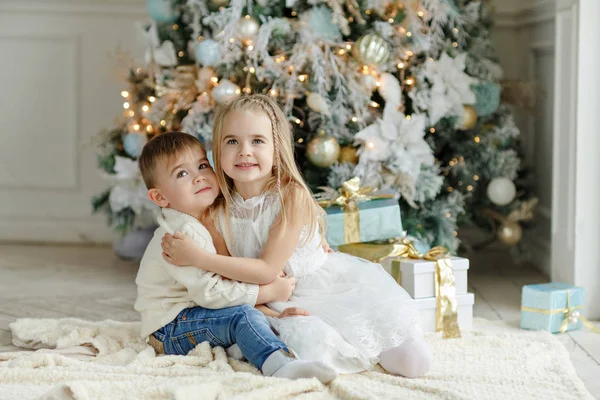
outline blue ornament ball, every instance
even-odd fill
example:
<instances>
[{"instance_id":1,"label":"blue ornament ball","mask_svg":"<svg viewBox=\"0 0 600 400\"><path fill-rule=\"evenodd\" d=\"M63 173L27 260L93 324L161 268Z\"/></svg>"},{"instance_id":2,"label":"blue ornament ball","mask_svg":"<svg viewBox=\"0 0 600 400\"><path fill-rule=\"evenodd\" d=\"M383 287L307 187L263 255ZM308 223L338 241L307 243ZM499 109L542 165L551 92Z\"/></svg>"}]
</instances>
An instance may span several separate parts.
<instances>
[{"instance_id":1,"label":"blue ornament ball","mask_svg":"<svg viewBox=\"0 0 600 400\"><path fill-rule=\"evenodd\" d=\"M176 21L179 15L175 8L173 0L147 0L147 11L151 18L158 22L168 23L172 23Z\"/></svg>"},{"instance_id":2,"label":"blue ornament ball","mask_svg":"<svg viewBox=\"0 0 600 400\"><path fill-rule=\"evenodd\" d=\"M147 141L147 136L143 133L134 132L130 132L123 136L123 147L125 152L130 156L134 158L138 158L141 154L142 150L144 146Z\"/></svg>"},{"instance_id":3,"label":"blue ornament ball","mask_svg":"<svg viewBox=\"0 0 600 400\"><path fill-rule=\"evenodd\" d=\"M500 102L501 89L499 85L491 82L484 83L480 83L471 87L476 97L476 104L474 105L478 116L487 116L493 114L498 109Z\"/></svg>"},{"instance_id":4,"label":"blue ornament ball","mask_svg":"<svg viewBox=\"0 0 600 400\"><path fill-rule=\"evenodd\" d=\"M196 44L195 53L195 60L204 66L215 66L219 62L221 55L221 49L219 44L215 41L211 39L206 39Z\"/></svg>"}]
</instances>

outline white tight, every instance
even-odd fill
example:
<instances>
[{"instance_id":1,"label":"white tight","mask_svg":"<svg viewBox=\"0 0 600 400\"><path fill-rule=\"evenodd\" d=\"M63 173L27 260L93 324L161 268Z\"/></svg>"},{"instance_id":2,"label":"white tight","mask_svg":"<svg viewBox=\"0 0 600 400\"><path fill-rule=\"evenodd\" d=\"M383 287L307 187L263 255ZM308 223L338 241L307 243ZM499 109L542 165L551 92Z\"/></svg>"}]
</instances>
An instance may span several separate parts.
<instances>
[{"instance_id":1,"label":"white tight","mask_svg":"<svg viewBox=\"0 0 600 400\"><path fill-rule=\"evenodd\" d=\"M384 351L379 356L380 364L389 374L400 375L410 378L416 378L428 372L432 363L432 353L429 345L419 332L408 337L400 346Z\"/></svg>"}]
</instances>

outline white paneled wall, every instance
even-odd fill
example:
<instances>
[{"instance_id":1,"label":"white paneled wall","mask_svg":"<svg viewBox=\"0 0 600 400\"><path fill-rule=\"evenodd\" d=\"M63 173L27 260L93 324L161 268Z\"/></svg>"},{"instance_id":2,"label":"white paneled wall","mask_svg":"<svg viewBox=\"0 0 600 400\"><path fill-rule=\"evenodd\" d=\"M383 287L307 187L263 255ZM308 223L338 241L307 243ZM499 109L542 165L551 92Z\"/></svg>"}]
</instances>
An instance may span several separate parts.
<instances>
[{"instance_id":1,"label":"white paneled wall","mask_svg":"<svg viewBox=\"0 0 600 400\"><path fill-rule=\"evenodd\" d=\"M42 1L16 0L0 2L0 170L0 240L79 242L109 241L112 236L103 216L91 216L90 197L102 190L105 184L97 174L95 154L87 142L103 128L110 128L121 109L119 94L124 84L118 79L115 53L118 46L135 54L140 51L136 42L135 22L146 20L145 2L141 0L50 0Z\"/></svg>"},{"instance_id":2,"label":"white paneled wall","mask_svg":"<svg viewBox=\"0 0 600 400\"><path fill-rule=\"evenodd\" d=\"M536 175L533 189L539 201L535 230L528 235L525 239L532 252L533 262L545 272L550 274L552 194L553 110L554 100L555 28L556 0L520 1L510 2L495 0L496 16L496 24L493 34L501 63L504 68L506 78L534 82L539 86L540 95L535 113L531 114L517 110L517 122L521 130L526 155L524 162L533 169Z\"/></svg>"}]
</instances>

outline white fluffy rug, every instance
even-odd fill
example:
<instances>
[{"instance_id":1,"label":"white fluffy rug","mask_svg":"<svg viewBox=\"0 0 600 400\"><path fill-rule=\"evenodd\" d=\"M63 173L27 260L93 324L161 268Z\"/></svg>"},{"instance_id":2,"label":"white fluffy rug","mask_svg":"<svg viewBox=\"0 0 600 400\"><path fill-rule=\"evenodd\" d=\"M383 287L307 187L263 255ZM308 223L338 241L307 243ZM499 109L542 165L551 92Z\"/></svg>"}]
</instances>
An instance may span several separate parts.
<instances>
[{"instance_id":1,"label":"white fluffy rug","mask_svg":"<svg viewBox=\"0 0 600 400\"><path fill-rule=\"evenodd\" d=\"M315 379L294 381L264 377L248 364L228 359L221 348L211 349L205 342L187 356L155 356L154 351L137 337L138 323L124 323L112 321L93 322L70 319L20 319L10 325L14 345L42 350L0 353L0 399L111 399L175 399L179 400L196 399L435 399L593 399L571 366L568 353L556 338L546 332L527 332L483 320L476 320L474 331L463 335L462 339L442 340L439 335L431 335L427 338L433 346L435 362L432 371L421 379L408 379L387 375L380 370L358 374L341 376L326 387Z\"/></svg>"}]
</instances>

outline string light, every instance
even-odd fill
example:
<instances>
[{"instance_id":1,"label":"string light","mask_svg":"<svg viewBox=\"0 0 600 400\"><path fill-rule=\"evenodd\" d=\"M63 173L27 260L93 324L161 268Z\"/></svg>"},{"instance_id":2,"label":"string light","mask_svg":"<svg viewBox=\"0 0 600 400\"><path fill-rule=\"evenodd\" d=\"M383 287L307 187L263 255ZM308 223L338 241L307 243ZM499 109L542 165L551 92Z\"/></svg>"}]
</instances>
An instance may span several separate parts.
<instances>
[{"instance_id":1,"label":"string light","mask_svg":"<svg viewBox=\"0 0 600 400\"><path fill-rule=\"evenodd\" d=\"M276 97L278 94L277 90L273 89L271 89L270 92L269 92L272 97Z\"/></svg>"},{"instance_id":2,"label":"string light","mask_svg":"<svg viewBox=\"0 0 600 400\"><path fill-rule=\"evenodd\" d=\"M121 91L121 95L124 99L125 98L129 97L129 93L126 91Z\"/></svg>"},{"instance_id":3,"label":"string light","mask_svg":"<svg viewBox=\"0 0 600 400\"><path fill-rule=\"evenodd\" d=\"M352 122L357 122L358 121L357 117L353 117L351 118Z\"/></svg>"},{"instance_id":4,"label":"string light","mask_svg":"<svg viewBox=\"0 0 600 400\"><path fill-rule=\"evenodd\" d=\"M250 94L251 92L251 88L248 86L246 86L243 90L245 93Z\"/></svg>"},{"instance_id":5,"label":"string light","mask_svg":"<svg viewBox=\"0 0 600 400\"><path fill-rule=\"evenodd\" d=\"M406 115L406 119L409 120L411 120L411 115Z\"/></svg>"},{"instance_id":6,"label":"string light","mask_svg":"<svg viewBox=\"0 0 600 400\"><path fill-rule=\"evenodd\" d=\"M467 188L468 191L472 191L473 190L473 186L472 185L468 185Z\"/></svg>"},{"instance_id":7,"label":"string light","mask_svg":"<svg viewBox=\"0 0 600 400\"><path fill-rule=\"evenodd\" d=\"M341 56L345 54L345 50L344 49L340 49L338 52L339 55Z\"/></svg>"},{"instance_id":8,"label":"string light","mask_svg":"<svg viewBox=\"0 0 600 400\"><path fill-rule=\"evenodd\" d=\"M297 15L296 11L292 11L291 14L291 16L295 16L294 17Z\"/></svg>"},{"instance_id":9,"label":"string light","mask_svg":"<svg viewBox=\"0 0 600 400\"><path fill-rule=\"evenodd\" d=\"M420 17L423 17L424 15L423 11L420 11L416 14Z\"/></svg>"},{"instance_id":10,"label":"string light","mask_svg":"<svg viewBox=\"0 0 600 400\"><path fill-rule=\"evenodd\" d=\"M408 49L405 53L407 57L410 57L414 55L415 54L411 51L409 50Z\"/></svg>"},{"instance_id":11,"label":"string light","mask_svg":"<svg viewBox=\"0 0 600 400\"><path fill-rule=\"evenodd\" d=\"M133 128L135 131L139 131L140 130L140 126L139 124L135 124L133 127Z\"/></svg>"},{"instance_id":12,"label":"string light","mask_svg":"<svg viewBox=\"0 0 600 400\"><path fill-rule=\"evenodd\" d=\"M379 81L377 81L376 84L377 87L380 87L381 86L381 82Z\"/></svg>"},{"instance_id":13,"label":"string light","mask_svg":"<svg viewBox=\"0 0 600 400\"><path fill-rule=\"evenodd\" d=\"M292 66L291 64L288 68L288 72L291 73L293 72L294 68L293 64Z\"/></svg>"},{"instance_id":14,"label":"string light","mask_svg":"<svg viewBox=\"0 0 600 400\"><path fill-rule=\"evenodd\" d=\"M371 107L378 108L380 107L380 104L374 101L371 101L370 104Z\"/></svg>"},{"instance_id":15,"label":"string light","mask_svg":"<svg viewBox=\"0 0 600 400\"><path fill-rule=\"evenodd\" d=\"M407 78L405 81L406 84L410 86L410 84L411 86L414 82L413 78Z\"/></svg>"},{"instance_id":16,"label":"string light","mask_svg":"<svg viewBox=\"0 0 600 400\"><path fill-rule=\"evenodd\" d=\"M458 234L457 231L453 231L453 235L455 238Z\"/></svg>"},{"instance_id":17,"label":"string light","mask_svg":"<svg viewBox=\"0 0 600 400\"><path fill-rule=\"evenodd\" d=\"M308 76L306 75L299 75L298 77L299 81L304 82L306 81L304 80L306 80Z\"/></svg>"},{"instance_id":18,"label":"string light","mask_svg":"<svg viewBox=\"0 0 600 400\"><path fill-rule=\"evenodd\" d=\"M354 22L354 16L353 18L352 16L348 18L348 20L350 23Z\"/></svg>"},{"instance_id":19,"label":"string light","mask_svg":"<svg viewBox=\"0 0 600 400\"><path fill-rule=\"evenodd\" d=\"M473 178L476 182L477 181L479 180L479 176L478 175L474 175Z\"/></svg>"},{"instance_id":20,"label":"string light","mask_svg":"<svg viewBox=\"0 0 600 400\"><path fill-rule=\"evenodd\" d=\"M435 133L435 128L433 127L431 127L430 130L431 133Z\"/></svg>"},{"instance_id":21,"label":"string light","mask_svg":"<svg viewBox=\"0 0 600 400\"><path fill-rule=\"evenodd\" d=\"M250 67L250 73L254 74L256 71L257 70L253 67Z\"/></svg>"},{"instance_id":22,"label":"string light","mask_svg":"<svg viewBox=\"0 0 600 400\"><path fill-rule=\"evenodd\" d=\"M143 111L146 112L149 110L149 106L148 105L144 105L142 108Z\"/></svg>"},{"instance_id":23,"label":"string light","mask_svg":"<svg viewBox=\"0 0 600 400\"><path fill-rule=\"evenodd\" d=\"M451 217L451 213L449 212L447 212L446 215L447 218L450 218Z\"/></svg>"},{"instance_id":24,"label":"string light","mask_svg":"<svg viewBox=\"0 0 600 400\"><path fill-rule=\"evenodd\" d=\"M218 82L218 78L216 77L211 77L210 79L212 83L217 84Z\"/></svg>"},{"instance_id":25,"label":"string light","mask_svg":"<svg viewBox=\"0 0 600 400\"><path fill-rule=\"evenodd\" d=\"M458 35L459 29L455 27L454 29L453 27L453 31L456 35L457 33Z\"/></svg>"},{"instance_id":26,"label":"string light","mask_svg":"<svg viewBox=\"0 0 600 400\"><path fill-rule=\"evenodd\" d=\"M123 108L125 109L129 109L130 105L128 102L126 102L123 104Z\"/></svg>"},{"instance_id":27,"label":"string light","mask_svg":"<svg viewBox=\"0 0 600 400\"><path fill-rule=\"evenodd\" d=\"M409 30L406 34L407 37L411 37L412 35L412 34Z\"/></svg>"},{"instance_id":28,"label":"string light","mask_svg":"<svg viewBox=\"0 0 600 400\"><path fill-rule=\"evenodd\" d=\"M480 143L480 138L477 136L475 136L473 140L474 140L475 143Z\"/></svg>"},{"instance_id":29,"label":"string light","mask_svg":"<svg viewBox=\"0 0 600 400\"><path fill-rule=\"evenodd\" d=\"M454 189L452 187L448 187L447 191L448 189L448 192L452 193L450 192L453 192Z\"/></svg>"},{"instance_id":30,"label":"string light","mask_svg":"<svg viewBox=\"0 0 600 400\"><path fill-rule=\"evenodd\" d=\"M229 41L230 43L234 43L235 41L235 39L234 38L230 38Z\"/></svg>"},{"instance_id":31,"label":"string light","mask_svg":"<svg viewBox=\"0 0 600 400\"><path fill-rule=\"evenodd\" d=\"M152 125L148 125L146 128L146 130L148 133L152 133L153 132L153 128Z\"/></svg>"},{"instance_id":32,"label":"string light","mask_svg":"<svg viewBox=\"0 0 600 400\"><path fill-rule=\"evenodd\" d=\"M197 40L199 41L203 41L204 39L204 38L202 35L198 37Z\"/></svg>"},{"instance_id":33,"label":"string light","mask_svg":"<svg viewBox=\"0 0 600 400\"><path fill-rule=\"evenodd\" d=\"M372 149L375 147L374 143L372 142L367 142L367 148Z\"/></svg>"},{"instance_id":34,"label":"string light","mask_svg":"<svg viewBox=\"0 0 600 400\"><path fill-rule=\"evenodd\" d=\"M369 9L368 8L365 12L366 15L370 15L371 14L371 10Z\"/></svg>"},{"instance_id":35,"label":"string light","mask_svg":"<svg viewBox=\"0 0 600 400\"><path fill-rule=\"evenodd\" d=\"M249 45L248 48L249 51L251 51L255 48L254 47L253 45Z\"/></svg>"},{"instance_id":36,"label":"string light","mask_svg":"<svg viewBox=\"0 0 600 400\"><path fill-rule=\"evenodd\" d=\"M394 19L393 18L389 18L388 21L390 24L394 23Z\"/></svg>"},{"instance_id":37,"label":"string light","mask_svg":"<svg viewBox=\"0 0 600 400\"><path fill-rule=\"evenodd\" d=\"M183 51L179 51L178 54L179 57L183 57L184 56L184 52Z\"/></svg>"},{"instance_id":38,"label":"string light","mask_svg":"<svg viewBox=\"0 0 600 400\"><path fill-rule=\"evenodd\" d=\"M243 68L243 71L246 72L248 71L248 67L247 66Z\"/></svg>"},{"instance_id":39,"label":"string light","mask_svg":"<svg viewBox=\"0 0 600 400\"><path fill-rule=\"evenodd\" d=\"M247 14L247 15L244 16L244 19L249 20L251 19L251 16Z\"/></svg>"},{"instance_id":40,"label":"string light","mask_svg":"<svg viewBox=\"0 0 600 400\"><path fill-rule=\"evenodd\" d=\"M178 30L179 28L180 27L176 24L173 25L173 30Z\"/></svg>"},{"instance_id":41,"label":"string light","mask_svg":"<svg viewBox=\"0 0 600 400\"><path fill-rule=\"evenodd\" d=\"M397 68L400 69L404 68L404 64L405 63L401 62L397 64Z\"/></svg>"},{"instance_id":42,"label":"string light","mask_svg":"<svg viewBox=\"0 0 600 400\"><path fill-rule=\"evenodd\" d=\"M298 138L298 143L302 143L305 141L303 140L305 139L301 138L299 140Z\"/></svg>"},{"instance_id":43,"label":"string light","mask_svg":"<svg viewBox=\"0 0 600 400\"><path fill-rule=\"evenodd\" d=\"M352 47L351 44L346 44L346 46L345 46L348 51L351 50Z\"/></svg>"},{"instance_id":44,"label":"string light","mask_svg":"<svg viewBox=\"0 0 600 400\"><path fill-rule=\"evenodd\" d=\"M153 96L151 96L147 99L152 103L157 99Z\"/></svg>"},{"instance_id":45,"label":"string light","mask_svg":"<svg viewBox=\"0 0 600 400\"><path fill-rule=\"evenodd\" d=\"M161 126L164 126L162 127L166 126L166 121L165 120L161 120L160 122Z\"/></svg>"},{"instance_id":46,"label":"string light","mask_svg":"<svg viewBox=\"0 0 600 400\"><path fill-rule=\"evenodd\" d=\"M458 43L457 42L453 42L452 45L455 49L456 48L458 47Z\"/></svg>"},{"instance_id":47,"label":"string light","mask_svg":"<svg viewBox=\"0 0 600 400\"><path fill-rule=\"evenodd\" d=\"M296 117L295 122L296 124L300 125L301 124L301 120L297 118Z\"/></svg>"},{"instance_id":48,"label":"string light","mask_svg":"<svg viewBox=\"0 0 600 400\"><path fill-rule=\"evenodd\" d=\"M133 117L135 114L135 113L133 110L129 110L127 114L128 114L129 117Z\"/></svg>"}]
</instances>

